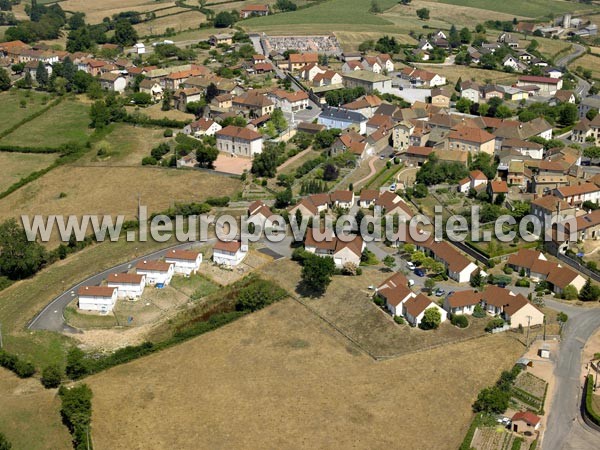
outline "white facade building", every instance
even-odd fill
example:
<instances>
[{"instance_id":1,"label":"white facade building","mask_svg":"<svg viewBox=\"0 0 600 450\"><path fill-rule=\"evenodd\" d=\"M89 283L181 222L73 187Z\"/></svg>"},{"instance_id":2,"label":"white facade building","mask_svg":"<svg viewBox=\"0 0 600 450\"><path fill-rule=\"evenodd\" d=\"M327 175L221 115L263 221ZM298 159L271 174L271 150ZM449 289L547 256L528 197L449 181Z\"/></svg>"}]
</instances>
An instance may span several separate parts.
<instances>
[{"instance_id":1,"label":"white facade building","mask_svg":"<svg viewBox=\"0 0 600 450\"><path fill-rule=\"evenodd\" d=\"M96 311L106 313L112 311L117 300L118 290L116 287L97 286L83 286L78 289L78 303L79 309L87 311Z\"/></svg>"}]
</instances>

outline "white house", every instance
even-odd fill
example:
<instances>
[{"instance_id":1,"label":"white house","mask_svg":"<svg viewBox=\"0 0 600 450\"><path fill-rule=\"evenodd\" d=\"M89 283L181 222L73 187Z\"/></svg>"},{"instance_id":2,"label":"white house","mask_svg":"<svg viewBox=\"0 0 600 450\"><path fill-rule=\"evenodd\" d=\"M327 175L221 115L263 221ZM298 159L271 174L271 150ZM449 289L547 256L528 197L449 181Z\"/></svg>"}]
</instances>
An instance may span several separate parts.
<instances>
[{"instance_id":1,"label":"white house","mask_svg":"<svg viewBox=\"0 0 600 450\"><path fill-rule=\"evenodd\" d=\"M274 102L276 107L281 109L284 112L289 112L287 113L295 112L306 109L309 104L309 98L307 93L303 91L289 92L278 89L269 94L269 98Z\"/></svg>"},{"instance_id":2,"label":"white house","mask_svg":"<svg viewBox=\"0 0 600 450\"><path fill-rule=\"evenodd\" d=\"M258 200L250 204L248 210L248 223L252 223L256 226L260 227L261 230L265 230L273 227L273 222L271 218L273 214L269 207L265 205L262 201Z\"/></svg>"},{"instance_id":3,"label":"white house","mask_svg":"<svg viewBox=\"0 0 600 450\"><path fill-rule=\"evenodd\" d=\"M240 156L253 157L254 155L262 152L263 138L261 134L247 128L230 125L214 133L217 139L216 144L218 150Z\"/></svg>"},{"instance_id":4,"label":"white house","mask_svg":"<svg viewBox=\"0 0 600 450\"><path fill-rule=\"evenodd\" d=\"M190 123L183 128L183 132L187 135L192 135L195 137L208 136L212 136L222 129L221 125L211 119L206 118L202 118L198 120Z\"/></svg>"},{"instance_id":5,"label":"white house","mask_svg":"<svg viewBox=\"0 0 600 450\"><path fill-rule=\"evenodd\" d=\"M353 206L355 201L355 197L353 192L349 190L336 190L338 191L333 191L330 195L331 202L333 207L345 209L349 209Z\"/></svg>"},{"instance_id":6,"label":"white house","mask_svg":"<svg viewBox=\"0 0 600 450\"><path fill-rule=\"evenodd\" d=\"M408 281L402 273L396 271L396 273L383 282L377 289L376 293L385 300L386 307L393 316L402 316L403 305L408 299L416 297L416 294L409 289L408 285Z\"/></svg>"},{"instance_id":7,"label":"white house","mask_svg":"<svg viewBox=\"0 0 600 450\"><path fill-rule=\"evenodd\" d=\"M330 231L326 233L326 236L321 237L312 229L308 229L304 243L306 251L322 257L331 257L334 261L336 268L341 269L348 264L354 264L357 268L360 263L362 253L366 245L360 236L346 236L342 238L338 238Z\"/></svg>"},{"instance_id":8,"label":"white house","mask_svg":"<svg viewBox=\"0 0 600 450\"><path fill-rule=\"evenodd\" d=\"M146 285L154 285L161 284L165 286L169 284L175 272L173 263L169 263L162 261L150 261L144 260L136 263L136 273L139 275L144 275L146 278Z\"/></svg>"},{"instance_id":9,"label":"white house","mask_svg":"<svg viewBox=\"0 0 600 450\"><path fill-rule=\"evenodd\" d=\"M124 92L127 86L127 81L125 77L117 73L108 72L104 73L100 77L100 82L102 89L114 92L120 93Z\"/></svg>"},{"instance_id":10,"label":"white house","mask_svg":"<svg viewBox=\"0 0 600 450\"><path fill-rule=\"evenodd\" d=\"M174 273L179 274L190 275L196 273L199 269L202 262L202 253L200 252L188 250L172 250L165 255L165 262L174 265Z\"/></svg>"},{"instance_id":11,"label":"white house","mask_svg":"<svg viewBox=\"0 0 600 450\"><path fill-rule=\"evenodd\" d=\"M459 192L463 193L467 193L471 188L476 189L480 186L487 185L488 181L487 177L479 170L474 170L469 173L469 176L459 182Z\"/></svg>"},{"instance_id":12,"label":"white house","mask_svg":"<svg viewBox=\"0 0 600 450\"><path fill-rule=\"evenodd\" d=\"M447 321L447 312L430 299L422 294L417 295L417 296L410 298L403 303L403 314L406 320L413 326L419 326L423 319L426 310L430 308L435 308L440 312L441 322Z\"/></svg>"},{"instance_id":13,"label":"white house","mask_svg":"<svg viewBox=\"0 0 600 450\"><path fill-rule=\"evenodd\" d=\"M352 126L356 127L359 134L365 134L368 120L364 115L359 113L342 108L334 107L325 107L322 111L318 118L318 123L325 126L329 129L335 128L344 130L345 129Z\"/></svg>"},{"instance_id":14,"label":"white house","mask_svg":"<svg viewBox=\"0 0 600 450\"><path fill-rule=\"evenodd\" d=\"M79 309L88 311L111 312L117 300L118 290L116 287L99 286L83 286L78 289L78 301Z\"/></svg>"},{"instance_id":15,"label":"white house","mask_svg":"<svg viewBox=\"0 0 600 450\"><path fill-rule=\"evenodd\" d=\"M241 263L247 254L248 250L247 245L242 245L241 241L224 241L218 240L213 249L213 260L216 264L228 266L236 266Z\"/></svg>"},{"instance_id":16,"label":"white house","mask_svg":"<svg viewBox=\"0 0 600 450\"><path fill-rule=\"evenodd\" d=\"M474 311L475 306L481 302L482 298L482 293L471 290L467 290L463 291L459 291L447 296L444 302L444 309L451 314L459 314L472 315Z\"/></svg>"},{"instance_id":17,"label":"white house","mask_svg":"<svg viewBox=\"0 0 600 450\"><path fill-rule=\"evenodd\" d=\"M138 54L138 55L145 54L146 52L145 44L143 43L136 43L133 47L134 52Z\"/></svg>"},{"instance_id":18,"label":"white house","mask_svg":"<svg viewBox=\"0 0 600 450\"><path fill-rule=\"evenodd\" d=\"M107 287L116 287L118 290L118 298L128 298L137 299L142 296L145 286L146 279L145 275L132 274L126 273L112 273L107 278Z\"/></svg>"}]
</instances>

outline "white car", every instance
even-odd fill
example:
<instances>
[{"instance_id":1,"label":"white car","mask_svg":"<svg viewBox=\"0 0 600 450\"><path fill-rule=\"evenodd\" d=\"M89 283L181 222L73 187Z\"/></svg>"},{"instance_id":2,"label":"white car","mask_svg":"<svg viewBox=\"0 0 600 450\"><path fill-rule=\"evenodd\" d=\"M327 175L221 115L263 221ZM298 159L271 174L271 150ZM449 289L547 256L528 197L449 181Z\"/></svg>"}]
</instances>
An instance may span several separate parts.
<instances>
[{"instance_id":1,"label":"white car","mask_svg":"<svg viewBox=\"0 0 600 450\"><path fill-rule=\"evenodd\" d=\"M415 283L413 279L408 279L408 286L410 287L414 286Z\"/></svg>"},{"instance_id":2,"label":"white car","mask_svg":"<svg viewBox=\"0 0 600 450\"><path fill-rule=\"evenodd\" d=\"M410 270L414 270L416 266L415 267L414 263L410 262L410 261L406 263L408 269Z\"/></svg>"}]
</instances>

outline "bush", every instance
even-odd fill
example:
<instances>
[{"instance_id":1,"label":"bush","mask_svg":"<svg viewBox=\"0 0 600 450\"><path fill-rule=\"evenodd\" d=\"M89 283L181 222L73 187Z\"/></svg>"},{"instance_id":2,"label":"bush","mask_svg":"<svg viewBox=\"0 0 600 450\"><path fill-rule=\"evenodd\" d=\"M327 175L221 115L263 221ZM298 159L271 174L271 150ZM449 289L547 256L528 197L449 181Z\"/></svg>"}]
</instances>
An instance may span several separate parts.
<instances>
[{"instance_id":1,"label":"bush","mask_svg":"<svg viewBox=\"0 0 600 450\"><path fill-rule=\"evenodd\" d=\"M505 265L503 269L503 272L508 275L512 274L513 273L513 269L510 266L506 265Z\"/></svg>"},{"instance_id":2,"label":"bush","mask_svg":"<svg viewBox=\"0 0 600 450\"><path fill-rule=\"evenodd\" d=\"M394 322L400 325L404 324L405 323L404 319L400 316L394 316Z\"/></svg>"},{"instance_id":3,"label":"bush","mask_svg":"<svg viewBox=\"0 0 600 450\"><path fill-rule=\"evenodd\" d=\"M468 319L464 314L456 315L457 314L453 315L451 321L452 325L456 326L460 328L466 328L468 325Z\"/></svg>"},{"instance_id":4,"label":"bush","mask_svg":"<svg viewBox=\"0 0 600 450\"><path fill-rule=\"evenodd\" d=\"M385 303L384 299L380 296L376 294L375 296L374 294L373 300L376 305L380 307L382 307L386 304Z\"/></svg>"},{"instance_id":5,"label":"bush","mask_svg":"<svg viewBox=\"0 0 600 450\"><path fill-rule=\"evenodd\" d=\"M12 445L11 444L5 436L1 433L0 434L0 450L10 450L12 449Z\"/></svg>"},{"instance_id":6,"label":"bush","mask_svg":"<svg viewBox=\"0 0 600 450\"><path fill-rule=\"evenodd\" d=\"M529 288L530 286L530 281L524 278L520 278L522 279L517 280L515 284L515 286L520 287L524 287Z\"/></svg>"},{"instance_id":7,"label":"bush","mask_svg":"<svg viewBox=\"0 0 600 450\"><path fill-rule=\"evenodd\" d=\"M16 355L8 353L4 350L0 350L0 366L12 371L20 378L27 378L32 376L35 372L35 367L29 362L22 360Z\"/></svg>"},{"instance_id":8,"label":"bush","mask_svg":"<svg viewBox=\"0 0 600 450\"><path fill-rule=\"evenodd\" d=\"M478 318L482 318L486 316L485 310L483 308L480 304L476 304L474 308L473 317Z\"/></svg>"},{"instance_id":9,"label":"bush","mask_svg":"<svg viewBox=\"0 0 600 450\"><path fill-rule=\"evenodd\" d=\"M167 138L173 136L173 130L169 128L167 129L165 129L163 133L163 136Z\"/></svg>"},{"instance_id":10,"label":"bush","mask_svg":"<svg viewBox=\"0 0 600 450\"><path fill-rule=\"evenodd\" d=\"M227 207L230 201L230 197L226 196L223 197L209 197L206 201L206 203L212 206L217 207Z\"/></svg>"},{"instance_id":11,"label":"bush","mask_svg":"<svg viewBox=\"0 0 600 450\"><path fill-rule=\"evenodd\" d=\"M64 423L67 427L72 436L73 446L76 450L83 450L90 447L86 444L91 441L90 433L90 429L92 409L91 401L92 397L92 391L86 384L82 384L71 388L65 388L63 385L59 390L59 395L62 401L61 414Z\"/></svg>"},{"instance_id":12,"label":"bush","mask_svg":"<svg viewBox=\"0 0 600 450\"><path fill-rule=\"evenodd\" d=\"M236 309L239 311L255 311L269 305L286 297L286 291L269 281L263 280L258 280L240 290L236 304Z\"/></svg>"},{"instance_id":13,"label":"bush","mask_svg":"<svg viewBox=\"0 0 600 450\"><path fill-rule=\"evenodd\" d=\"M594 410L593 405L593 392L594 380L593 375L588 375L586 382L585 397L585 410L586 414L591 421L597 425L600 425L600 414Z\"/></svg>"},{"instance_id":14,"label":"bush","mask_svg":"<svg viewBox=\"0 0 600 450\"><path fill-rule=\"evenodd\" d=\"M488 322L485 328L485 332L490 332L495 329L504 326L505 323L503 319L499 318L494 318Z\"/></svg>"},{"instance_id":15,"label":"bush","mask_svg":"<svg viewBox=\"0 0 600 450\"><path fill-rule=\"evenodd\" d=\"M55 388L59 387L61 383L62 379L62 372L58 365L51 365L44 368L42 372L41 382L44 387L48 389Z\"/></svg>"}]
</instances>

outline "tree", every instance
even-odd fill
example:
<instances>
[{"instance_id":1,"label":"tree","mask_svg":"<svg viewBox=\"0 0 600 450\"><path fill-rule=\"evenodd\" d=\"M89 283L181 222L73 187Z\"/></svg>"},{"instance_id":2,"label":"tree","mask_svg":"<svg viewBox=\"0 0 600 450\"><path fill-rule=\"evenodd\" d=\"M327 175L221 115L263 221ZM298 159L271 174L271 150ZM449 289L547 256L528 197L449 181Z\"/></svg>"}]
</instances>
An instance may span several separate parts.
<instances>
[{"instance_id":1,"label":"tree","mask_svg":"<svg viewBox=\"0 0 600 450\"><path fill-rule=\"evenodd\" d=\"M456 103L456 108L459 112L464 113L469 113L471 107L473 103L472 101L464 97L461 97Z\"/></svg>"},{"instance_id":2,"label":"tree","mask_svg":"<svg viewBox=\"0 0 600 450\"><path fill-rule=\"evenodd\" d=\"M592 283L589 277L586 282L582 288L579 294L579 299L583 301L597 301L600 296L600 288L596 285Z\"/></svg>"},{"instance_id":3,"label":"tree","mask_svg":"<svg viewBox=\"0 0 600 450\"><path fill-rule=\"evenodd\" d=\"M382 11L382 10L379 4L376 0L372 0L370 9L369 10L370 13L376 14L380 14Z\"/></svg>"},{"instance_id":4,"label":"tree","mask_svg":"<svg viewBox=\"0 0 600 450\"><path fill-rule=\"evenodd\" d=\"M76 347L72 347L67 354L66 371L66 376L73 380L76 380L86 375L89 371L87 362L85 358L85 353L80 349Z\"/></svg>"},{"instance_id":5,"label":"tree","mask_svg":"<svg viewBox=\"0 0 600 450\"><path fill-rule=\"evenodd\" d=\"M302 280L305 286L316 294L323 294L330 283L335 270L335 265L333 259L329 257L322 257L315 255L311 255L305 259L302 271Z\"/></svg>"},{"instance_id":6,"label":"tree","mask_svg":"<svg viewBox=\"0 0 600 450\"><path fill-rule=\"evenodd\" d=\"M426 289L427 289L429 293L432 293L435 288L436 284L436 282L433 278L429 278L429 277L425 280L424 285Z\"/></svg>"},{"instance_id":7,"label":"tree","mask_svg":"<svg viewBox=\"0 0 600 450\"><path fill-rule=\"evenodd\" d=\"M460 30L460 39L461 43L465 44L469 44L471 42L472 36L470 30L466 27L465 27Z\"/></svg>"},{"instance_id":8,"label":"tree","mask_svg":"<svg viewBox=\"0 0 600 450\"><path fill-rule=\"evenodd\" d=\"M61 385L62 377L62 372L59 366L55 364L47 366L43 369L42 373L41 382L44 387L48 389L55 388Z\"/></svg>"},{"instance_id":9,"label":"tree","mask_svg":"<svg viewBox=\"0 0 600 450\"><path fill-rule=\"evenodd\" d=\"M91 127L94 128L102 129L110 123L110 112L104 101L99 100L92 104L90 111Z\"/></svg>"},{"instance_id":10,"label":"tree","mask_svg":"<svg viewBox=\"0 0 600 450\"><path fill-rule=\"evenodd\" d=\"M586 118L591 121L597 116L599 112L598 109L594 108L591 108L586 114ZM0 90L4 90L2 87L1 80L0 82ZM0 78L1 79L1 75Z\"/></svg>"},{"instance_id":11,"label":"tree","mask_svg":"<svg viewBox=\"0 0 600 450\"><path fill-rule=\"evenodd\" d=\"M278 163L278 157L280 152L278 147L274 145L270 145L265 147L261 153L255 156L252 165L251 172L258 176L268 178L273 178L276 174Z\"/></svg>"},{"instance_id":12,"label":"tree","mask_svg":"<svg viewBox=\"0 0 600 450\"><path fill-rule=\"evenodd\" d=\"M391 272L396 265L396 262L394 257L390 255L388 255L382 260L385 266L386 266Z\"/></svg>"},{"instance_id":13,"label":"tree","mask_svg":"<svg viewBox=\"0 0 600 450\"><path fill-rule=\"evenodd\" d=\"M473 410L476 412L485 412L495 414L501 414L508 408L510 393L501 389L496 386L488 388L485 388L479 393L477 398L473 405Z\"/></svg>"},{"instance_id":14,"label":"tree","mask_svg":"<svg viewBox=\"0 0 600 450\"><path fill-rule=\"evenodd\" d=\"M217 86L213 83L211 82L207 87L205 97L207 103L209 103L217 96L219 92Z\"/></svg>"},{"instance_id":15,"label":"tree","mask_svg":"<svg viewBox=\"0 0 600 450\"><path fill-rule=\"evenodd\" d=\"M559 113L558 122L565 127L570 126L577 122L578 118L578 110L576 105L571 103L563 103L560 107Z\"/></svg>"},{"instance_id":16,"label":"tree","mask_svg":"<svg viewBox=\"0 0 600 450\"><path fill-rule=\"evenodd\" d=\"M429 20L430 16L430 12L429 9L425 8L421 8L421 9L416 10L416 14L419 19L424 20Z\"/></svg>"},{"instance_id":17,"label":"tree","mask_svg":"<svg viewBox=\"0 0 600 450\"><path fill-rule=\"evenodd\" d=\"M332 181L337 179L339 175L339 171L335 165L330 163L329 163L324 167L323 174L323 180L328 181Z\"/></svg>"},{"instance_id":18,"label":"tree","mask_svg":"<svg viewBox=\"0 0 600 450\"><path fill-rule=\"evenodd\" d=\"M572 300L576 299L578 295L576 287L570 284L563 289L562 293L562 297L567 300Z\"/></svg>"},{"instance_id":19,"label":"tree","mask_svg":"<svg viewBox=\"0 0 600 450\"><path fill-rule=\"evenodd\" d=\"M31 276L40 270L46 259L46 252L43 246L35 241L29 241L24 230L14 218L6 221L0 225L0 274L14 280L21 279Z\"/></svg>"},{"instance_id":20,"label":"tree","mask_svg":"<svg viewBox=\"0 0 600 450\"><path fill-rule=\"evenodd\" d=\"M235 16L229 12L225 11L221 11L215 16L214 25L217 28L227 28L233 25L236 21Z\"/></svg>"},{"instance_id":21,"label":"tree","mask_svg":"<svg viewBox=\"0 0 600 450\"><path fill-rule=\"evenodd\" d=\"M0 450L10 450L12 449L12 445L11 444L5 436L1 433L0 434Z\"/></svg>"},{"instance_id":22,"label":"tree","mask_svg":"<svg viewBox=\"0 0 600 450\"><path fill-rule=\"evenodd\" d=\"M196 151L196 158L200 167L208 168L212 169L217 158L219 153L217 149L209 145L202 145Z\"/></svg>"},{"instance_id":23,"label":"tree","mask_svg":"<svg viewBox=\"0 0 600 450\"><path fill-rule=\"evenodd\" d=\"M297 9L297 5L291 1L289 0L277 0L275 7L279 10L283 12L286 11L294 11Z\"/></svg>"},{"instance_id":24,"label":"tree","mask_svg":"<svg viewBox=\"0 0 600 450\"><path fill-rule=\"evenodd\" d=\"M272 111L270 122L271 121L272 122L278 132L279 133L280 133L285 130L288 126L287 122L283 113L281 109L277 108Z\"/></svg>"},{"instance_id":25,"label":"tree","mask_svg":"<svg viewBox=\"0 0 600 450\"><path fill-rule=\"evenodd\" d=\"M470 281L470 285L475 288L480 288L483 284L483 278L480 271L478 270L473 276Z\"/></svg>"},{"instance_id":26,"label":"tree","mask_svg":"<svg viewBox=\"0 0 600 450\"><path fill-rule=\"evenodd\" d=\"M4 68L0 68L0 91L5 91L11 88L11 81L10 77L8 73Z\"/></svg>"},{"instance_id":27,"label":"tree","mask_svg":"<svg viewBox=\"0 0 600 450\"><path fill-rule=\"evenodd\" d=\"M460 36L457 29L455 25L453 24L450 29L448 36L448 42L452 48L455 48L459 46L461 41Z\"/></svg>"},{"instance_id":28,"label":"tree","mask_svg":"<svg viewBox=\"0 0 600 450\"><path fill-rule=\"evenodd\" d=\"M122 47L126 47L134 45L138 41L138 36L136 31L130 22L126 20L118 20L115 26L115 30L113 39L114 43L121 45Z\"/></svg>"},{"instance_id":29,"label":"tree","mask_svg":"<svg viewBox=\"0 0 600 450\"><path fill-rule=\"evenodd\" d=\"M281 288L277 287L271 282L264 280L258 280L240 290L236 303L236 309L240 311L255 311L271 304L285 296L285 291Z\"/></svg>"},{"instance_id":30,"label":"tree","mask_svg":"<svg viewBox=\"0 0 600 450\"><path fill-rule=\"evenodd\" d=\"M423 317L420 324L420 328L424 330L428 330L437 329L441 323L441 314L437 307L431 307L426 309Z\"/></svg>"}]
</instances>

